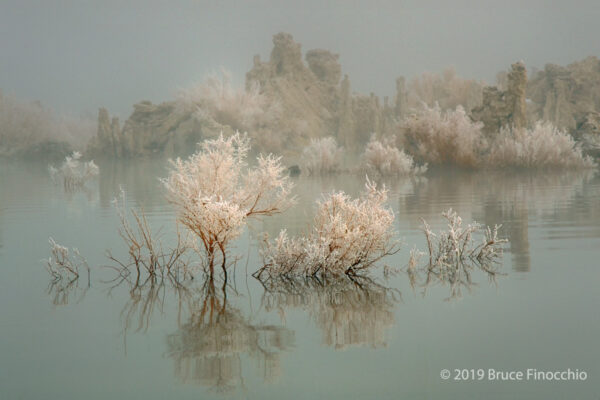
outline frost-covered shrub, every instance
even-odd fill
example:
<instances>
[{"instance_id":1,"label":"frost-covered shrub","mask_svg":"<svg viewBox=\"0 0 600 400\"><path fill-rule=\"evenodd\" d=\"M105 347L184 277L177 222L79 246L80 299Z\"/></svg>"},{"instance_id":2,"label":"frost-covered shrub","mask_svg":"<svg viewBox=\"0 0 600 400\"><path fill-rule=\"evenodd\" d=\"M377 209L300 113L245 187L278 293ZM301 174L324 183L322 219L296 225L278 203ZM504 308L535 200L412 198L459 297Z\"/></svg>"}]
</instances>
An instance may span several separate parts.
<instances>
[{"instance_id":1,"label":"frost-covered shrub","mask_svg":"<svg viewBox=\"0 0 600 400\"><path fill-rule=\"evenodd\" d=\"M400 150L388 140L380 141L372 137L366 147L363 157L363 166L367 173L376 176L396 176L416 174L421 174L427 171L427 164L420 166L416 166L411 156L406 154L403 150Z\"/></svg>"},{"instance_id":2,"label":"frost-covered shrub","mask_svg":"<svg viewBox=\"0 0 600 400\"><path fill-rule=\"evenodd\" d=\"M93 160L86 162L81 162L81 153L77 152L73 152L72 156L67 156L65 160L61 166L57 168L49 165L49 172L54 182L62 181L65 188L68 189L74 189L82 187L88 181L98 176L100 170Z\"/></svg>"},{"instance_id":3,"label":"frost-covered shrub","mask_svg":"<svg viewBox=\"0 0 600 400\"><path fill-rule=\"evenodd\" d=\"M422 111L405 119L401 125L401 131L405 149L417 159L432 164L446 164L464 167L474 167L479 164L481 155L486 150L486 141L482 133L482 124L473 122L460 105L453 111L442 111L438 105L432 108L426 106Z\"/></svg>"},{"instance_id":4,"label":"frost-covered shrub","mask_svg":"<svg viewBox=\"0 0 600 400\"><path fill-rule=\"evenodd\" d=\"M260 88L255 81L247 90L240 88L235 88L232 84L230 74L224 70L221 77L214 75L210 76L203 82L188 89L182 89L177 93L176 102L181 111L192 112L199 121L208 119L230 127L234 130L247 131L254 131L261 126L273 121L277 117L279 110L276 104L269 102L264 95L260 93Z\"/></svg>"},{"instance_id":5,"label":"frost-covered shrub","mask_svg":"<svg viewBox=\"0 0 600 400\"><path fill-rule=\"evenodd\" d=\"M338 146L336 140L332 137L324 137L326 138L311 139L309 145L304 148L302 155L302 161L301 166L309 175L317 175L337 172L341 169L342 148Z\"/></svg>"},{"instance_id":6,"label":"frost-covered shrub","mask_svg":"<svg viewBox=\"0 0 600 400\"><path fill-rule=\"evenodd\" d=\"M289 238L284 229L274 241L264 240L261 252L264 259L264 267L256 272L255 276L261 279L264 273L268 276L293 275L314 276L318 274L327 275L339 275L343 274L354 275L367 269L380 259L397 251L399 243L393 239L395 233L392 227L394 219L394 212L386 206L387 192L385 188L377 189L376 185L367 180L365 192L360 199L352 199L342 192L334 193L317 203L317 212L314 218L313 227L308 236L299 238Z\"/></svg>"},{"instance_id":7,"label":"frost-covered shrub","mask_svg":"<svg viewBox=\"0 0 600 400\"><path fill-rule=\"evenodd\" d=\"M74 248L71 251L66 247L59 244L50 236L49 241L51 248L51 254L46 263L47 269L55 282L65 279L69 280L78 278L80 274L80 268L85 267L88 271L89 275L89 267L84 257L79 253L78 249Z\"/></svg>"},{"instance_id":8,"label":"frost-covered shrub","mask_svg":"<svg viewBox=\"0 0 600 400\"><path fill-rule=\"evenodd\" d=\"M476 260L482 263L492 261L502 255L502 246L507 240L498 238L498 230L501 226L496 226L492 229L489 227L483 227L479 224L474 222L463 228L462 219L454 210L450 209L441 214L448 222L448 231L440 231L438 235L432 232L427 222L423 221L423 231L427 239L430 268L435 268L444 269L452 267L468 258L472 260ZM474 244L474 239L472 235L483 232L482 238L479 244Z\"/></svg>"},{"instance_id":9,"label":"frost-covered shrub","mask_svg":"<svg viewBox=\"0 0 600 400\"><path fill-rule=\"evenodd\" d=\"M215 252L220 251L223 257L223 267L225 266L226 248L232 240L238 237L249 217L271 215L281 212L294 202L290 197L291 183L279 158L271 155L258 157L256 167L247 168L246 159L250 148L248 136L237 133L229 138L221 137L203 142L200 149L186 160L177 159L171 162L172 168L169 177L163 180L167 193L169 202L175 206L179 221L197 236L209 260L211 272Z\"/></svg>"},{"instance_id":10,"label":"frost-covered shrub","mask_svg":"<svg viewBox=\"0 0 600 400\"><path fill-rule=\"evenodd\" d=\"M503 128L490 147L487 163L492 166L501 167L549 168L594 168L594 163L591 158L583 156L581 146L567 133L558 129L550 122L538 122L533 129L515 129Z\"/></svg>"},{"instance_id":11,"label":"frost-covered shrub","mask_svg":"<svg viewBox=\"0 0 600 400\"><path fill-rule=\"evenodd\" d=\"M453 68L448 68L440 74L426 72L417 77L413 78L408 85L408 96L409 106L413 108L421 108L424 103L432 108L437 102L443 110L453 110L459 105L469 110L482 103L482 95L484 83L480 81L465 79L459 77Z\"/></svg>"},{"instance_id":12,"label":"frost-covered shrub","mask_svg":"<svg viewBox=\"0 0 600 400\"><path fill-rule=\"evenodd\" d=\"M470 289L473 284L471 274L475 268L488 274L490 279L494 279L498 272L498 259L502 256L503 246L509 240L497 237L500 226L484 227L476 222L470 223L464 228L462 218L454 211L450 209L442 214L448 223L447 230L442 230L437 234L433 232L427 222L423 220L423 231L427 240L429 262L424 265L419 266L419 259L426 254L415 249L411 251L407 272L412 286L414 287L420 279L424 288L437 284L448 285L451 293L450 298L460 297L462 288ZM425 276L421 280L420 274ZM475 239L478 234L479 240Z\"/></svg>"}]
</instances>

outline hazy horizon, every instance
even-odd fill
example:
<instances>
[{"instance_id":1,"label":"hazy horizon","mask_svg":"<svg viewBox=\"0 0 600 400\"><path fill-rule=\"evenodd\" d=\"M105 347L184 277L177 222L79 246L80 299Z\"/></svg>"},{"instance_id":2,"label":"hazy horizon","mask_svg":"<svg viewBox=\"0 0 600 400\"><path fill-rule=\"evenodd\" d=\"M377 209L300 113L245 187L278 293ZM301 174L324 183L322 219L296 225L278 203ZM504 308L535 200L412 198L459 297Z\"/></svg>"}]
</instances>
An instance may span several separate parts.
<instances>
[{"instance_id":1,"label":"hazy horizon","mask_svg":"<svg viewBox=\"0 0 600 400\"><path fill-rule=\"evenodd\" d=\"M426 71L438 72L452 65L461 77L481 79L493 84L496 73L523 59L529 69L551 63L565 65L591 55L600 55L599 32L600 8L592 1L563 3L542 1L497 3L468 1L446 2L327 2L256 2L254 6L245 3L186 1L174 5L159 1L101 2L47 1L10 1L0 4L0 45L3 51L0 61L0 89L23 100L37 100L61 112L94 115L99 106L107 107L111 113L127 118L134 103L146 99L156 102L170 99L177 88L189 86L222 67L231 70L235 84L242 85L255 53L268 60L274 34L281 31L291 33L302 46L303 53L312 48L323 48L339 54L343 72L349 75L354 91L392 96L395 88L394 79L401 75L410 78Z\"/></svg>"}]
</instances>

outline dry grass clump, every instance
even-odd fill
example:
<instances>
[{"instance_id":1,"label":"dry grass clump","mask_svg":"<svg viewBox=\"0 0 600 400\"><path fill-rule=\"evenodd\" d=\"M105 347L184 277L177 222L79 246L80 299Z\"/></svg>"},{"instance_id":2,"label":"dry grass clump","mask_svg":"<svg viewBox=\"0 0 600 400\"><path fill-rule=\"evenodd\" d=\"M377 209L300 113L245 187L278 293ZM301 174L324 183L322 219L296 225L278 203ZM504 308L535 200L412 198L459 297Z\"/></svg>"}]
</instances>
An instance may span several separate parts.
<instances>
[{"instance_id":1,"label":"dry grass clump","mask_svg":"<svg viewBox=\"0 0 600 400\"><path fill-rule=\"evenodd\" d=\"M420 112L405 119L401 125L401 138L405 149L417 159L435 165L453 165L471 168L479 165L481 156L485 151L487 144L481 130L483 125L472 121L461 106L452 111L442 111L438 105L431 107L426 106Z\"/></svg>"},{"instance_id":2,"label":"dry grass clump","mask_svg":"<svg viewBox=\"0 0 600 400\"><path fill-rule=\"evenodd\" d=\"M487 164L496 167L547 168L568 168L572 169L583 168L592 168L596 165L591 158L583 155L581 147L569 134L557 128L550 122L538 122L533 129L515 129L503 128L490 147L490 152L487 158Z\"/></svg>"},{"instance_id":3,"label":"dry grass clump","mask_svg":"<svg viewBox=\"0 0 600 400\"><path fill-rule=\"evenodd\" d=\"M93 160L86 162L81 162L81 153L77 152L73 152L71 156L67 156L61 166L57 168L53 166L49 166L48 169L51 177L54 182L62 181L64 188L68 190L71 190L83 187L88 181L98 176L100 170Z\"/></svg>"},{"instance_id":4,"label":"dry grass clump","mask_svg":"<svg viewBox=\"0 0 600 400\"><path fill-rule=\"evenodd\" d=\"M325 138L311 139L309 145L305 147L302 153L302 158L301 168L306 171L309 175L318 175L339 172L341 168L342 156L342 148L338 146L336 140L332 137L323 137Z\"/></svg>"},{"instance_id":5,"label":"dry grass clump","mask_svg":"<svg viewBox=\"0 0 600 400\"><path fill-rule=\"evenodd\" d=\"M253 275L259 279L266 277L296 275L310 276L325 275L355 275L371 267L382 258L399 251L399 242L393 239L394 233L392 227L394 219L394 212L386 206L387 194L385 187L379 190L376 185L367 179L366 190L360 199L352 199L342 192L333 193L317 203L317 212L314 218L312 231L306 237L296 238L289 238L284 229L274 241L264 240L261 252L264 259L264 266Z\"/></svg>"},{"instance_id":6,"label":"dry grass clump","mask_svg":"<svg viewBox=\"0 0 600 400\"><path fill-rule=\"evenodd\" d=\"M292 185L279 158L271 155L258 157L256 166L247 168L246 159L250 146L248 136L237 133L229 138L221 137L203 142L199 151L186 160L177 159L171 162L172 168L169 177L163 180L169 202L175 206L179 222L196 235L207 258L209 271L212 276L215 253L219 252L222 257L222 269L226 264L226 247L240 235L248 219L252 217L272 215L283 211L293 203L290 193Z\"/></svg>"},{"instance_id":7,"label":"dry grass clump","mask_svg":"<svg viewBox=\"0 0 600 400\"><path fill-rule=\"evenodd\" d=\"M379 141L373 136L367 145L363 157L363 167L367 172L373 176L392 176L417 175L425 173L427 169L427 164L418 167L414 162L412 157L392 144L390 140Z\"/></svg>"},{"instance_id":8,"label":"dry grass clump","mask_svg":"<svg viewBox=\"0 0 600 400\"><path fill-rule=\"evenodd\" d=\"M121 276L129 274L131 269L135 269L136 275L136 283L140 281L141 274L144 270L152 279L158 275L162 276L175 274L183 279L191 277L190 264L186 254L193 246L188 236L184 236L177 228L175 247L165 250L160 237L153 234L143 210L139 212L135 210L129 210L132 218L132 223L127 214L125 192L121 190L120 199L114 199L113 203L117 211L120 223L119 234L128 248L129 260L123 261L118 259L108 252L108 257L123 267L119 272Z\"/></svg>"},{"instance_id":9,"label":"dry grass clump","mask_svg":"<svg viewBox=\"0 0 600 400\"><path fill-rule=\"evenodd\" d=\"M469 289L472 285L471 273L475 268L484 271L493 279L498 272L496 265L498 260L502 255L502 246L509 241L498 237L498 230L501 226L489 227L483 227L479 224L474 222L463 227L461 218L454 210L450 209L442 214L448 222L448 229L437 234L431 231L430 226L423 219L423 231L427 241L429 262L422 268L425 272L427 278L422 286L427 287L435 283L439 283L450 286L451 292L450 298L460 297L463 286ZM412 285L416 282L419 272L419 260L425 254L413 248L411 254L407 271ZM481 240L478 244L474 237L477 233L481 236Z\"/></svg>"}]
</instances>

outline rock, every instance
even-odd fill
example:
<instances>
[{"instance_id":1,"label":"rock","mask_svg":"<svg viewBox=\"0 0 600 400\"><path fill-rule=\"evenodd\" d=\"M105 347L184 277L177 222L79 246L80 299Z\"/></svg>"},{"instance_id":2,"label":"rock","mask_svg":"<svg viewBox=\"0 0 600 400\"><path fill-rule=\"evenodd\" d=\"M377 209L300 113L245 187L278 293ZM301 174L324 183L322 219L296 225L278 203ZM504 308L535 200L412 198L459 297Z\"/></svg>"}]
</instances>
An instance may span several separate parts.
<instances>
[{"instance_id":1,"label":"rock","mask_svg":"<svg viewBox=\"0 0 600 400\"><path fill-rule=\"evenodd\" d=\"M594 111L586 114L577 124L574 133L576 139L581 142L584 153L595 158L600 158L600 113Z\"/></svg>"},{"instance_id":2,"label":"rock","mask_svg":"<svg viewBox=\"0 0 600 400\"><path fill-rule=\"evenodd\" d=\"M536 118L549 121L558 127L566 130L577 136L582 136L576 133L588 113L600 110L600 60L596 57L589 57L581 61L573 63L565 67L552 64L547 64L543 70L536 73L528 84L527 89L528 96L533 102L532 107Z\"/></svg>"},{"instance_id":3,"label":"rock","mask_svg":"<svg viewBox=\"0 0 600 400\"><path fill-rule=\"evenodd\" d=\"M396 118L401 119L407 115L408 111L408 93L406 89L405 77L399 77L396 81L396 93L395 110L394 108Z\"/></svg>"},{"instance_id":4,"label":"rock","mask_svg":"<svg viewBox=\"0 0 600 400\"><path fill-rule=\"evenodd\" d=\"M305 71L305 67L302 61L301 45L295 42L291 34L285 33L279 33L273 36L273 42L274 46L271 55L271 64L273 67L276 75L286 75L303 74Z\"/></svg>"},{"instance_id":5,"label":"rock","mask_svg":"<svg viewBox=\"0 0 600 400\"><path fill-rule=\"evenodd\" d=\"M526 97L527 75L526 69L523 62L518 62L511 65L511 70L508 74L507 79L507 88L505 98L508 108L511 112L509 118L509 122L516 128L523 128L527 126Z\"/></svg>"},{"instance_id":6,"label":"rock","mask_svg":"<svg viewBox=\"0 0 600 400\"><path fill-rule=\"evenodd\" d=\"M497 87L493 86L484 87L482 105L471 110L471 118L475 121L484 123L483 131L488 135L496 133L504 126L510 126L518 128L522 128L527 126L527 113L525 92L527 83L527 76L525 67L522 61L511 65L511 70L507 76L507 90L501 90Z\"/></svg>"},{"instance_id":7,"label":"rock","mask_svg":"<svg viewBox=\"0 0 600 400\"><path fill-rule=\"evenodd\" d=\"M395 106L388 104L381 106L379 98L373 94L369 95L353 94L348 76L340 81L342 73L338 55L322 49L309 50L306 54L306 63L303 63L301 45L288 33L279 33L273 36L273 48L268 61L263 62L258 55L254 57L252 69L246 74L246 93L251 101L258 102L257 108L262 111L262 116L247 125L255 149L264 152L274 152L297 158L303 148L311 139L334 135L338 141L348 149L361 149L373 133L381 135L387 130L392 130ZM111 122L107 110L99 110L97 135L88 148L93 152L119 157L188 153L195 148L194 143L221 133L225 135L233 133L238 126L229 126L231 119L219 118L219 108L215 106L216 112L202 112L200 102L193 107L178 107L176 100L159 104L144 101L134 105L133 112L120 129L118 119Z\"/></svg>"},{"instance_id":8,"label":"rock","mask_svg":"<svg viewBox=\"0 0 600 400\"><path fill-rule=\"evenodd\" d=\"M306 60L310 69L317 77L321 81L334 85L338 85L341 77L341 66L338 61L339 55L330 52L322 49L315 49L307 51L306 55Z\"/></svg>"}]
</instances>

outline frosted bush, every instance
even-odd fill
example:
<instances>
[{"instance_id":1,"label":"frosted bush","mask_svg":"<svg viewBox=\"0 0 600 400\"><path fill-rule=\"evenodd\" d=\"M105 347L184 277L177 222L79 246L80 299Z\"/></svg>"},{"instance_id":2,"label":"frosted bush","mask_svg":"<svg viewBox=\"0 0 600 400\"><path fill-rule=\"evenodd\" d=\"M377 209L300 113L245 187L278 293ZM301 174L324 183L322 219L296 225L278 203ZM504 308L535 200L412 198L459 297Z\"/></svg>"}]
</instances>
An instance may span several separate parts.
<instances>
[{"instance_id":1,"label":"frosted bush","mask_svg":"<svg viewBox=\"0 0 600 400\"><path fill-rule=\"evenodd\" d=\"M79 278L80 272L80 268L83 267L87 269L88 273L88 281L89 279L89 267L84 257L79 253L78 249L74 248L70 252L68 248L57 243L54 239L50 237L49 241L51 248L51 254L46 263L47 269L55 283L64 279L70 280Z\"/></svg>"},{"instance_id":2,"label":"frosted bush","mask_svg":"<svg viewBox=\"0 0 600 400\"><path fill-rule=\"evenodd\" d=\"M228 126L234 130L253 131L260 126L269 122L278 115L278 107L274 104L269 103L264 95L260 93L260 87L256 81L246 90L242 88L236 88L232 85L230 73L223 71L221 77L214 75L210 76L202 83L187 89L183 89L178 92L176 98L177 104L181 110L193 113L198 120L212 119L220 124Z\"/></svg>"},{"instance_id":3,"label":"frosted bush","mask_svg":"<svg viewBox=\"0 0 600 400\"><path fill-rule=\"evenodd\" d=\"M401 126L402 136L404 147L407 151L418 159L431 164L449 164L464 167L474 167L479 164L481 155L486 150L486 141L481 130L483 125L472 121L460 105L453 111L442 111L438 105L432 108L426 106L420 113L411 116L404 120Z\"/></svg>"},{"instance_id":4,"label":"frosted bush","mask_svg":"<svg viewBox=\"0 0 600 400\"><path fill-rule=\"evenodd\" d=\"M550 122L538 122L533 129L515 129L503 128L493 142L487 159L489 165L499 167L549 168L591 168L595 166L591 158L583 156L581 146L567 133L558 129Z\"/></svg>"},{"instance_id":5,"label":"frosted bush","mask_svg":"<svg viewBox=\"0 0 600 400\"><path fill-rule=\"evenodd\" d=\"M492 280L497 274L497 261L502 256L503 246L509 240L497 237L500 226L484 227L475 222L469 224L465 227L461 218L454 210L450 209L442 214L448 223L447 230L443 230L436 234L430 228L427 222L423 220L423 231L427 240L429 262L424 267L418 267L420 258L426 254L412 249L407 271L412 286L417 282L419 273L424 272L426 277L423 283L424 288L438 283L449 286L451 291L450 298L460 297L462 288L470 289L472 285L471 271L476 268L487 273ZM475 240L476 234L480 237L479 241Z\"/></svg>"},{"instance_id":6,"label":"frosted bush","mask_svg":"<svg viewBox=\"0 0 600 400\"><path fill-rule=\"evenodd\" d=\"M337 143L333 137L324 137L326 138L311 139L309 145L304 148L302 155L302 167L309 175L317 175L337 172L341 169L342 148L337 145Z\"/></svg>"},{"instance_id":7,"label":"frosted bush","mask_svg":"<svg viewBox=\"0 0 600 400\"><path fill-rule=\"evenodd\" d=\"M377 189L376 185L367 180L365 192L360 199L352 199L342 192L334 193L317 203L317 210L312 229L308 236L299 238L289 238L284 229L273 242L265 238L261 252L264 259L264 266L253 275L261 280L264 272L268 276L295 275L315 276L319 274L324 275L354 275L369 268L380 259L399 250L399 244L393 237L395 233L392 227L394 219L393 211L386 206L387 192L385 188Z\"/></svg>"},{"instance_id":8,"label":"frosted bush","mask_svg":"<svg viewBox=\"0 0 600 400\"><path fill-rule=\"evenodd\" d=\"M479 81L464 79L459 77L454 69L450 68L445 70L441 74L429 73L427 72L411 80L408 86L408 96L409 106L416 108L421 108L424 103L432 108L437 102L443 110L453 110L459 105L469 110L482 103L482 95L484 83Z\"/></svg>"},{"instance_id":9,"label":"frosted bush","mask_svg":"<svg viewBox=\"0 0 600 400\"><path fill-rule=\"evenodd\" d=\"M258 156L256 167L247 168L246 159L250 148L248 136L237 133L229 138L221 137L203 142L200 149L187 160L178 159L171 162L172 169L168 178L163 180L169 202L175 206L178 220L197 236L205 253L208 257L211 275L215 252L221 252L224 269L227 246L239 236L249 217L273 215L286 209L294 201L290 197L291 184L279 157L270 156Z\"/></svg>"},{"instance_id":10,"label":"frosted bush","mask_svg":"<svg viewBox=\"0 0 600 400\"><path fill-rule=\"evenodd\" d=\"M49 172L53 181L57 182L61 181L66 189L75 189L84 186L86 182L98 176L100 170L93 160L86 162L81 162L81 153L77 152L73 152L71 156L67 156L61 166L57 168L49 165Z\"/></svg>"},{"instance_id":11,"label":"frosted bush","mask_svg":"<svg viewBox=\"0 0 600 400\"><path fill-rule=\"evenodd\" d=\"M364 169L370 174L376 176L385 176L419 174L426 172L427 168L427 164L420 166L416 166L412 157L396 147L388 140L380 141L372 137L366 147L363 158Z\"/></svg>"}]
</instances>

